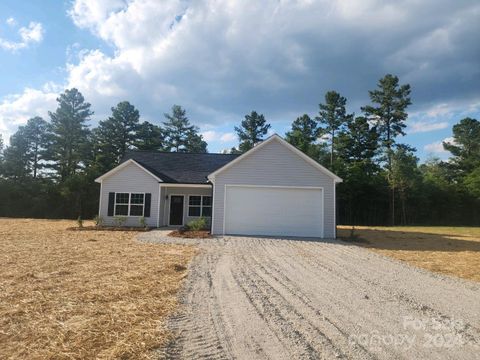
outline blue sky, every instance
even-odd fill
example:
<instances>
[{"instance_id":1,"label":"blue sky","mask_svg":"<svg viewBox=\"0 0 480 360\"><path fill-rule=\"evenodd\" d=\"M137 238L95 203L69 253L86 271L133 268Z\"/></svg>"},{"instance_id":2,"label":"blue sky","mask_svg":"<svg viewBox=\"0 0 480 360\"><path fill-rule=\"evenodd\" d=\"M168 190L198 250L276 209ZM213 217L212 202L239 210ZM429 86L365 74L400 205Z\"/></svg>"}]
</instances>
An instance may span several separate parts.
<instances>
[{"instance_id":1,"label":"blue sky","mask_svg":"<svg viewBox=\"0 0 480 360\"><path fill-rule=\"evenodd\" d=\"M232 130L252 109L264 114L275 132L283 135L295 118L305 112L314 117L326 91L335 89L348 98L349 111L359 114L361 106L368 103L368 91L375 88L377 80L387 73L397 74L402 82L412 85L412 102L406 137L398 140L415 146L422 161L431 156L448 157L440 143L451 136L451 126L466 116L480 118L480 21L480 4L476 1L427 0L419 2L409 0L388 2L376 0L355 1L275 0L256 1L230 0L221 3L213 0L196 1L182 0L138 0L8 1L0 2L0 131L6 139L30 117L37 115L47 118L47 111L55 109L55 97L66 88L76 87L83 93L95 112L92 125L109 115L110 107L123 100L128 100L138 107L143 119L159 124L173 103L184 106L192 122L200 127L212 153L238 144Z\"/></svg>"}]
</instances>

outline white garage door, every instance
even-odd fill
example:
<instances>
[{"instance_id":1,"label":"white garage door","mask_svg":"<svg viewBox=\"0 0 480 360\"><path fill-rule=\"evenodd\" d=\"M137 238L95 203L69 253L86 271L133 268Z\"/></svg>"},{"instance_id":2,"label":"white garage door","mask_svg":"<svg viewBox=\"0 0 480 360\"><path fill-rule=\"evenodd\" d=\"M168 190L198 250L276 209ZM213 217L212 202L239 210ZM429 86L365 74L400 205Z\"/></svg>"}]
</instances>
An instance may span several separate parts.
<instances>
[{"instance_id":1,"label":"white garage door","mask_svg":"<svg viewBox=\"0 0 480 360\"><path fill-rule=\"evenodd\" d=\"M274 235L316 237L323 237L323 198L322 189L316 188L270 187L253 187L226 185L225 215L225 234L261 235Z\"/></svg>"}]
</instances>

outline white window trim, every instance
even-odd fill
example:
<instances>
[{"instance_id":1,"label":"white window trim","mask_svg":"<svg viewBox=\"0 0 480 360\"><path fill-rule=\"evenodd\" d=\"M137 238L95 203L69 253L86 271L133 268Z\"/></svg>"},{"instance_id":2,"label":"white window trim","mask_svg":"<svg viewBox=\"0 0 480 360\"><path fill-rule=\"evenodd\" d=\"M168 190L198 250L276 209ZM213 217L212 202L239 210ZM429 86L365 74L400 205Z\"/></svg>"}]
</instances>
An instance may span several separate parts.
<instances>
[{"instance_id":1,"label":"white window trim","mask_svg":"<svg viewBox=\"0 0 480 360\"><path fill-rule=\"evenodd\" d=\"M213 194L211 195L203 195L193 194L189 194L188 197L188 201L187 206L188 204L187 213L187 217L198 218L202 217L204 205L203 204L203 198L206 197L210 197L212 202L212 204L211 205L207 205L204 207L210 207L212 210L212 215L208 216L203 216L203 217L212 218L213 212ZM193 196L201 197L201 200L200 205L190 205L190 197L194 197ZM197 215L189 215L189 208L191 207L196 207L200 208L200 215L196 216Z\"/></svg>"},{"instance_id":2,"label":"white window trim","mask_svg":"<svg viewBox=\"0 0 480 360\"><path fill-rule=\"evenodd\" d=\"M115 192L114 201L114 216L125 217L139 218L144 217L145 211L145 199L146 193L138 192ZM120 194L129 194L128 203L120 203L117 205L127 205L128 207L128 215L117 215L116 212L116 207L117 203L116 198L117 193ZM143 204L131 204L131 195L134 194L143 194ZM135 205L138 206L142 205L142 215L130 215L131 209L131 205Z\"/></svg>"}]
</instances>

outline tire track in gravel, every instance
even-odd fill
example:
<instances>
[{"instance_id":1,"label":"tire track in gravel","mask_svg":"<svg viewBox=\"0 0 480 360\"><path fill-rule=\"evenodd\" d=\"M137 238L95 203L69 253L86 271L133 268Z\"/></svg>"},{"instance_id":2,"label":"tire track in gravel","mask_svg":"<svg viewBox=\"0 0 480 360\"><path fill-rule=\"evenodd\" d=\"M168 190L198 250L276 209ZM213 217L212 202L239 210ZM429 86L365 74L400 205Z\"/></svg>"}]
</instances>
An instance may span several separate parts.
<instances>
[{"instance_id":1,"label":"tire track in gravel","mask_svg":"<svg viewBox=\"0 0 480 360\"><path fill-rule=\"evenodd\" d=\"M355 246L334 241L314 241L310 239L276 239L249 237L228 237L200 240L177 240L160 236L160 231L140 235L143 241L184 243L197 245L201 250L192 263L180 299L182 305L179 313L171 318L168 325L174 336L168 345L158 352L159 358L178 359L393 359L431 358L440 359L475 359L480 350L480 285L426 272ZM441 336L448 335L450 330L438 330L429 325L419 329L405 328L404 317L421 321L435 318L446 327L454 320L464 321L461 327L452 330L452 334L460 336L469 343L449 348L434 346L426 347L422 337L429 333ZM367 341L372 334L377 336L402 334L417 337L410 347L360 341L358 336L365 334Z\"/></svg>"},{"instance_id":2,"label":"tire track in gravel","mask_svg":"<svg viewBox=\"0 0 480 360\"><path fill-rule=\"evenodd\" d=\"M368 279L362 277L366 285L374 285L378 292L377 296L381 299L387 299L388 302L392 302L391 299L395 299L397 307L403 307L407 314L410 310L410 317L414 314L419 318L426 316L431 319L435 319L437 327L440 324L447 326L452 323L455 319L448 316L443 313L425 305L419 304L417 301L402 293L391 292L391 288L381 287L377 286L378 284L373 282ZM452 328L446 335L450 336L451 333L471 342L478 344L478 339L480 339L480 334L478 328L467 323L459 327ZM389 311L383 316L378 318L381 322L378 321L375 323L371 320L376 318L372 316L362 319L362 323L369 323L370 326L375 325L377 332L387 331L392 321L397 323L397 327L403 325L398 323L394 317L389 316ZM340 280L345 279L348 284L356 284L360 283L342 275ZM304 276L309 276L312 272L312 268L305 268ZM285 276L285 272L277 269L279 276ZM324 264L318 264L318 261L312 261L322 267ZM349 308L348 304L343 304L345 308ZM362 311L368 315L370 311ZM427 355L433 352L429 349ZM256 266L262 266L258 262ZM337 267L341 264L337 263ZM291 280L292 284L295 281ZM305 264L300 265L304 266Z\"/></svg>"}]
</instances>

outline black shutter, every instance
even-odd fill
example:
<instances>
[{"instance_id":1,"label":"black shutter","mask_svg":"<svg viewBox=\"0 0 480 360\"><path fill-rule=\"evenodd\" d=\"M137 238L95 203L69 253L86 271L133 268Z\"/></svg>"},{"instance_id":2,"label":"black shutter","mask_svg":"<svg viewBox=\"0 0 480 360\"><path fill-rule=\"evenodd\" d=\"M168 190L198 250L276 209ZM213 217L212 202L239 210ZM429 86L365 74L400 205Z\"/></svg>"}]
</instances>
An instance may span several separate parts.
<instances>
[{"instance_id":1,"label":"black shutter","mask_svg":"<svg viewBox=\"0 0 480 360\"><path fill-rule=\"evenodd\" d=\"M146 193L145 196L145 202L144 217L150 217L151 199L151 193Z\"/></svg>"},{"instance_id":2,"label":"black shutter","mask_svg":"<svg viewBox=\"0 0 480 360\"><path fill-rule=\"evenodd\" d=\"M107 214L109 215L107 216L112 216L114 215L114 211L115 193L113 192L109 192L108 210Z\"/></svg>"}]
</instances>

